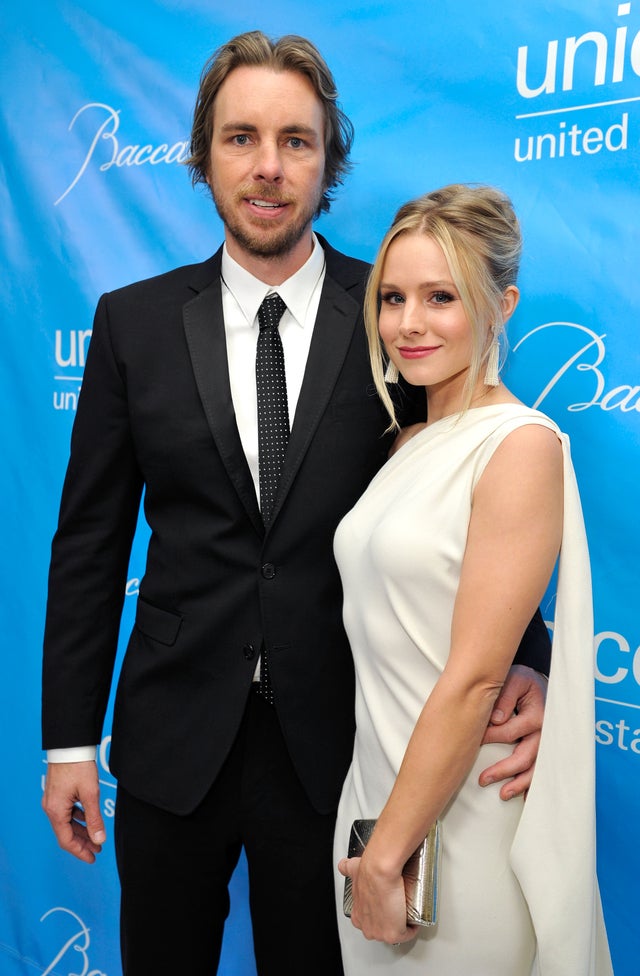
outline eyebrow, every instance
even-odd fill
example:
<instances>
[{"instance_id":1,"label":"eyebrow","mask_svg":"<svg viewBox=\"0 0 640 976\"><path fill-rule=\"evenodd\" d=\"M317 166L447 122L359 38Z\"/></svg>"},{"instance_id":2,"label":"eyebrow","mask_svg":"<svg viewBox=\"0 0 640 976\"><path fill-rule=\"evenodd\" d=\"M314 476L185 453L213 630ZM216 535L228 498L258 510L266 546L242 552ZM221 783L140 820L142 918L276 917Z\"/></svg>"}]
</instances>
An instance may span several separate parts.
<instances>
[{"instance_id":1,"label":"eyebrow","mask_svg":"<svg viewBox=\"0 0 640 976\"><path fill-rule=\"evenodd\" d=\"M246 131L257 131L257 127L248 123L240 121L233 121L226 123L221 126L221 131L225 132L228 131L242 129Z\"/></svg>"},{"instance_id":2,"label":"eyebrow","mask_svg":"<svg viewBox=\"0 0 640 976\"><path fill-rule=\"evenodd\" d=\"M318 131L313 127L303 124L298 124L296 125L291 125L283 127L280 131L284 134L302 134L310 136L319 136Z\"/></svg>"},{"instance_id":3,"label":"eyebrow","mask_svg":"<svg viewBox=\"0 0 640 976\"><path fill-rule=\"evenodd\" d=\"M442 288L455 289L455 285L453 281L446 279L441 280L427 281L423 282L418 285L419 289ZM380 288L399 288L391 282L381 281L380 284Z\"/></svg>"},{"instance_id":4,"label":"eyebrow","mask_svg":"<svg viewBox=\"0 0 640 976\"><path fill-rule=\"evenodd\" d=\"M309 136L320 139L320 135L316 129L305 124L291 124L283 127L278 131L282 134L300 134ZM253 124L241 121L231 121L222 125L220 131L224 133L233 131L258 132L258 127Z\"/></svg>"}]
</instances>

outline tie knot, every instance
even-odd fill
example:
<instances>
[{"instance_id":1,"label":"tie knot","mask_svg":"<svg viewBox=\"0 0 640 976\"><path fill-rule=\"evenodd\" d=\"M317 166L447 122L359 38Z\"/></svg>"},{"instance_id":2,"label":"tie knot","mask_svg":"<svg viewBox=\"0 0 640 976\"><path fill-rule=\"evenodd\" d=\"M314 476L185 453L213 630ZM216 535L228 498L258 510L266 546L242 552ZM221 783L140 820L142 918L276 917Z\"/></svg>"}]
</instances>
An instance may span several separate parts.
<instances>
[{"instance_id":1,"label":"tie knot","mask_svg":"<svg viewBox=\"0 0 640 976\"><path fill-rule=\"evenodd\" d=\"M286 304L279 294L273 292L264 299L258 311L258 319L260 331L266 329L277 328L281 318L286 308Z\"/></svg>"}]
</instances>

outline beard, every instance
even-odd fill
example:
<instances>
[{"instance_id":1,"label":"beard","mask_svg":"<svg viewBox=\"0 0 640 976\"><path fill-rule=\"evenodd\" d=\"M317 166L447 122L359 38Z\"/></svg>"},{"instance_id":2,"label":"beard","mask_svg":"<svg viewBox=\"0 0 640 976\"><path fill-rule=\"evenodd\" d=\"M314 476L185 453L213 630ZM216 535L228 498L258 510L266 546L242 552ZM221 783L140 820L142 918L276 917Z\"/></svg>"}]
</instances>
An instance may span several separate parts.
<instances>
[{"instance_id":1,"label":"beard","mask_svg":"<svg viewBox=\"0 0 640 976\"><path fill-rule=\"evenodd\" d=\"M215 207L228 232L243 250L252 255L263 258L284 256L293 249L307 231L319 208L324 190L320 188L313 199L310 199L295 221L283 227L273 228L269 219L254 218L255 232L249 223L244 223L238 218L234 209L234 203L240 204L243 199L261 195L263 188L257 193L251 188L241 188L234 196L232 201L223 198L212 184L211 191ZM271 189L268 196L272 202L288 202L279 196L277 192Z\"/></svg>"}]
</instances>

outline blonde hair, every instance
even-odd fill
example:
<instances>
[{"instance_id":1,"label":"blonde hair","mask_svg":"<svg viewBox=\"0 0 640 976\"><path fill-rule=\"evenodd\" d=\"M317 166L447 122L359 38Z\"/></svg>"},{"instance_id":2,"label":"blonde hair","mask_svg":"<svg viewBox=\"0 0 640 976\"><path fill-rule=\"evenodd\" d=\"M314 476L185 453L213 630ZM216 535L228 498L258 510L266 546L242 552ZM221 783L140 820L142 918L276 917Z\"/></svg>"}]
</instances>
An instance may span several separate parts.
<instances>
[{"instance_id":1,"label":"blonde hair","mask_svg":"<svg viewBox=\"0 0 640 976\"><path fill-rule=\"evenodd\" d=\"M516 284L522 245L520 227L509 198L495 187L454 184L424 195L403 205L398 211L382 242L368 280L365 298L364 312L373 376L377 390L391 419L391 428L398 428L394 405L384 378L387 360L378 330L379 293L384 264L391 243L403 234L426 234L442 248L472 330L473 353L465 388L464 410L468 409L481 369L487 358L492 338L491 327L498 335L503 329L502 301L506 287Z\"/></svg>"},{"instance_id":2,"label":"blonde hair","mask_svg":"<svg viewBox=\"0 0 640 976\"><path fill-rule=\"evenodd\" d=\"M334 79L325 61L315 46L306 38L292 34L273 40L258 30L238 35L217 49L203 69L193 117L189 158L185 161L190 171L193 184L208 182L215 101L221 86L234 69L242 66L265 67L278 71L287 71L299 73L309 80L323 108L325 123L325 157L324 190L316 216L329 210L334 188L343 182L351 167L349 157L354 135L353 125L337 103L338 94Z\"/></svg>"}]
</instances>

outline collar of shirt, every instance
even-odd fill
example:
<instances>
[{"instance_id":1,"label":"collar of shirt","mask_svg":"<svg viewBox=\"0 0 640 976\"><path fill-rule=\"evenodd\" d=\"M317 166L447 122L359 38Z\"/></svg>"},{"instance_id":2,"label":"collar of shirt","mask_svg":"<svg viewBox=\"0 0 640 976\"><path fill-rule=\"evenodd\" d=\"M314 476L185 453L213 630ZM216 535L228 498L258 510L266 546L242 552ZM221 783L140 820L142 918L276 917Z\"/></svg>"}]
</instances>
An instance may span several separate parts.
<instances>
[{"instance_id":1,"label":"collar of shirt","mask_svg":"<svg viewBox=\"0 0 640 976\"><path fill-rule=\"evenodd\" d=\"M293 275L278 286L271 286L261 281L239 265L228 253L225 244L223 248L221 269L223 286L230 292L248 324L257 324L257 313L262 302L269 293L276 292L282 297L293 320L302 328L312 326L315 320L315 310L310 322L309 307L325 268L324 251L313 233L314 246L310 256L303 266Z\"/></svg>"}]
</instances>

